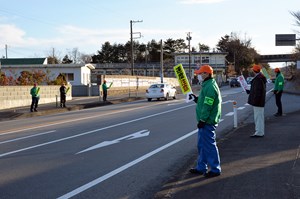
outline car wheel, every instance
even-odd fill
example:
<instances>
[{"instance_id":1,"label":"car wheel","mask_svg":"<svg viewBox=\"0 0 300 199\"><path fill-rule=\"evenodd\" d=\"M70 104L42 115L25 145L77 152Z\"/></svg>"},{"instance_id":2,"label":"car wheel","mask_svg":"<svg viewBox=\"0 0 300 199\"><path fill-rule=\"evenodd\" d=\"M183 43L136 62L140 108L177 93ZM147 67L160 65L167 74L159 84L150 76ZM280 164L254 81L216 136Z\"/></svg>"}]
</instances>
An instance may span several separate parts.
<instances>
[{"instance_id":1,"label":"car wheel","mask_svg":"<svg viewBox=\"0 0 300 199\"><path fill-rule=\"evenodd\" d=\"M174 99L176 99L176 93L175 91L173 98Z\"/></svg>"},{"instance_id":2,"label":"car wheel","mask_svg":"<svg viewBox=\"0 0 300 199\"><path fill-rule=\"evenodd\" d=\"M148 101L151 101L152 99L153 98L148 98Z\"/></svg>"},{"instance_id":3,"label":"car wheel","mask_svg":"<svg viewBox=\"0 0 300 199\"><path fill-rule=\"evenodd\" d=\"M169 97L169 94L167 92L165 99L167 101Z\"/></svg>"}]
</instances>

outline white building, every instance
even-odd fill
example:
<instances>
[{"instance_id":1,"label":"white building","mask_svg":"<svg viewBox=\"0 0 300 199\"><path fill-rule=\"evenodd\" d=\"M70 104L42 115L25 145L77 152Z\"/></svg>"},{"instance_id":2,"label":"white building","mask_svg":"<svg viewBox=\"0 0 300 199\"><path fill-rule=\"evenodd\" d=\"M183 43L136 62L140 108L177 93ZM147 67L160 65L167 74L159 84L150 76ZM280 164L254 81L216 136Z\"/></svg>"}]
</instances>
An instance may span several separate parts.
<instances>
[{"instance_id":1,"label":"white building","mask_svg":"<svg viewBox=\"0 0 300 199\"><path fill-rule=\"evenodd\" d=\"M1 64L0 68L2 73L3 73L8 77L12 77L16 79L20 76L22 71L27 71L31 72L38 71L43 71L47 76L51 80L55 80L61 73L66 77L66 81L73 85L89 85L91 82L91 70L96 68L91 64L47 64L47 58L28 58L24 59L20 58L21 59L0 59Z\"/></svg>"},{"instance_id":2,"label":"white building","mask_svg":"<svg viewBox=\"0 0 300 199\"><path fill-rule=\"evenodd\" d=\"M207 64L211 66L213 68L215 76L219 84L220 84L225 81L226 81L225 75L226 65L226 57L228 53L224 52L191 52L191 54L187 53L176 53L175 56L175 65L180 64L182 64L185 69L187 75L189 78L189 71L191 71L191 77L194 77L194 70L198 69L201 65L203 65Z\"/></svg>"},{"instance_id":3,"label":"white building","mask_svg":"<svg viewBox=\"0 0 300 199\"><path fill-rule=\"evenodd\" d=\"M196 69L197 67L202 65L207 64L211 66L215 69L225 69L226 67L226 57L228 53L220 52L191 52L191 61L190 59L191 67L192 69ZM180 63L185 67L183 68L188 68L189 66L189 53L176 53L175 56L175 65L179 64Z\"/></svg>"}]
</instances>

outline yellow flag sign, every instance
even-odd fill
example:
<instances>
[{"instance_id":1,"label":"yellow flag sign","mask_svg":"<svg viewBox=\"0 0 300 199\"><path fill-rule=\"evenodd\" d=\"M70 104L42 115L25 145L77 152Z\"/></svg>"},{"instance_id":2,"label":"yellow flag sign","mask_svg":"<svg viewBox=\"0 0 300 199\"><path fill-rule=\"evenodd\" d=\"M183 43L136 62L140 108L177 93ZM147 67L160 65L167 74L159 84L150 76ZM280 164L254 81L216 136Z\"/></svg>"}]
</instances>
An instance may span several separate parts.
<instances>
[{"instance_id":1,"label":"yellow flag sign","mask_svg":"<svg viewBox=\"0 0 300 199\"><path fill-rule=\"evenodd\" d=\"M182 65L183 64L179 64L175 66L174 65L174 70L177 78L179 82L179 84L184 95L185 94L192 92L190 85L188 80L184 69Z\"/></svg>"}]
</instances>

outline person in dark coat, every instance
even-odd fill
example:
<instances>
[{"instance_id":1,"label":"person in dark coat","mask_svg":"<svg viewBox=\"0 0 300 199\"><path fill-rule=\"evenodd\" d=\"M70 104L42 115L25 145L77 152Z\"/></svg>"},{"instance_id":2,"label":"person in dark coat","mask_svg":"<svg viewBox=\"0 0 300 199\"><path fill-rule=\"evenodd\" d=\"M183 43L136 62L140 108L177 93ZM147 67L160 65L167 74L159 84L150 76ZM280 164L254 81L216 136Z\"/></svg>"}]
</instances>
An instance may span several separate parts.
<instances>
[{"instance_id":1,"label":"person in dark coat","mask_svg":"<svg viewBox=\"0 0 300 199\"><path fill-rule=\"evenodd\" d=\"M64 82L63 84L62 82L62 84L59 90L60 90L60 107L66 107L66 99L67 89Z\"/></svg>"},{"instance_id":2,"label":"person in dark coat","mask_svg":"<svg viewBox=\"0 0 300 199\"><path fill-rule=\"evenodd\" d=\"M248 104L252 105L253 107L254 112L255 132L251 137L255 138L258 137L263 137L265 133L264 130L265 130L264 125L265 127L264 110L266 95L266 83L267 81L265 76L261 73L261 69L262 69L260 65L254 65L252 69L253 71L256 75L255 76L251 82L251 86L250 91L248 89L247 92L249 95L248 100Z\"/></svg>"}]
</instances>

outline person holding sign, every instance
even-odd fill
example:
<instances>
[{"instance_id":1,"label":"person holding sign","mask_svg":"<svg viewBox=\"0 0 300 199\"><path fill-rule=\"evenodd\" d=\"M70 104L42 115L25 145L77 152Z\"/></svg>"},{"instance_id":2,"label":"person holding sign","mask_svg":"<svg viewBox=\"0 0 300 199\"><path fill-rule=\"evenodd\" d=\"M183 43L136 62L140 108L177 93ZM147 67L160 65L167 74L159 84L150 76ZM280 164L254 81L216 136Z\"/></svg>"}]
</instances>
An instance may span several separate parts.
<instances>
[{"instance_id":1,"label":"person holding sign","mask_svg":"<svg viewBox=\"0 0 300 199\"><path fill-rule=\"evenodd\" d=\"M31 88L30 93L32 97L32 101L30 111L33 112L33 111L37 112L37 109L39 100L40 96L39 98L39 92L40 88L36 86L38 85L35 83L34 82L34 86Z\"/></svg>"},{"instance_id":2,"label":"person holding sign","mask_svg":"<svg viewBox=\"0 0 300 199\"><path fill-rule=\"evenodd\" d=\"M275 97L277 108L278 108L277 113L274 114L275 117L282 116L282 104L281 99L283 91L284 83L284 78L279 68L275 68L274 72L276 73L276 77L275 81L274 90Z\"/></svg>"},{"instance_id":3,"label":"person holding sign","mask_svg":"<svg viewBox=\"0 0 300 199\"><path fill-rule=\"evenodd\" d=\"M60 90L59 88L60 92L60 107L66 107L66 96L68 89L66 87L64 81L61 85Z\"/></svg>"},{"instance_id":4,"label":"person holding sign","mask_svg":"<svg viewBox=\"0 0 300 199\"><path fill-rule=\"evenodd\" d=\"M266 84L267 80L266 78L261 71L262 69L260 65L254 65L252 68L253 72L255 73L255 77L253 79L252 78L250 91L246 90L247 94L249 94L248 100L248 104L252 105L253 107L254 114L255 132L251 137L256 138L260 138L264 136L264 125L265 121L264 116L264 110L266 94Z\"/></svg>"},{"instance_id":5,"label":"person holding sign","mask_svg":"<svg viewBox=\"0 0 300 199\"><path fill-rule=\"evenodd\" d=\"M198 131L198 158L196 167L190 169L190 173L203 175L208 178L213 177L219 176L221 172L220 160L218 148L216 142L216 135L215 131L218 124L220 120L221 114L221 106L222 100L219 88L216 82L213 78L213 70L211 66L207 65L204 65L199 68L201 69L195 71L196 74L200 74L201 76L200 80L202 81L202 88L198 97L197 98L194 94L190 94L190 98L193 98L194 102L197 103L196 110L197 123ZM209 166L211 171L207 172Z\"/></svg>"},{"instance_id":6,"label":"person holding sign","mask_svg":"<svg viewBox=\"0 0 300 199\"><path fill-rule=\"evenodd\" d=\"M110 87L107 87L106 82L106 80L104 80L102 85L103 95L103 101L106 102L107 100L107 90L111 88L112 84L112 83L108 86Z\"/></svg>"}]
</instances>

